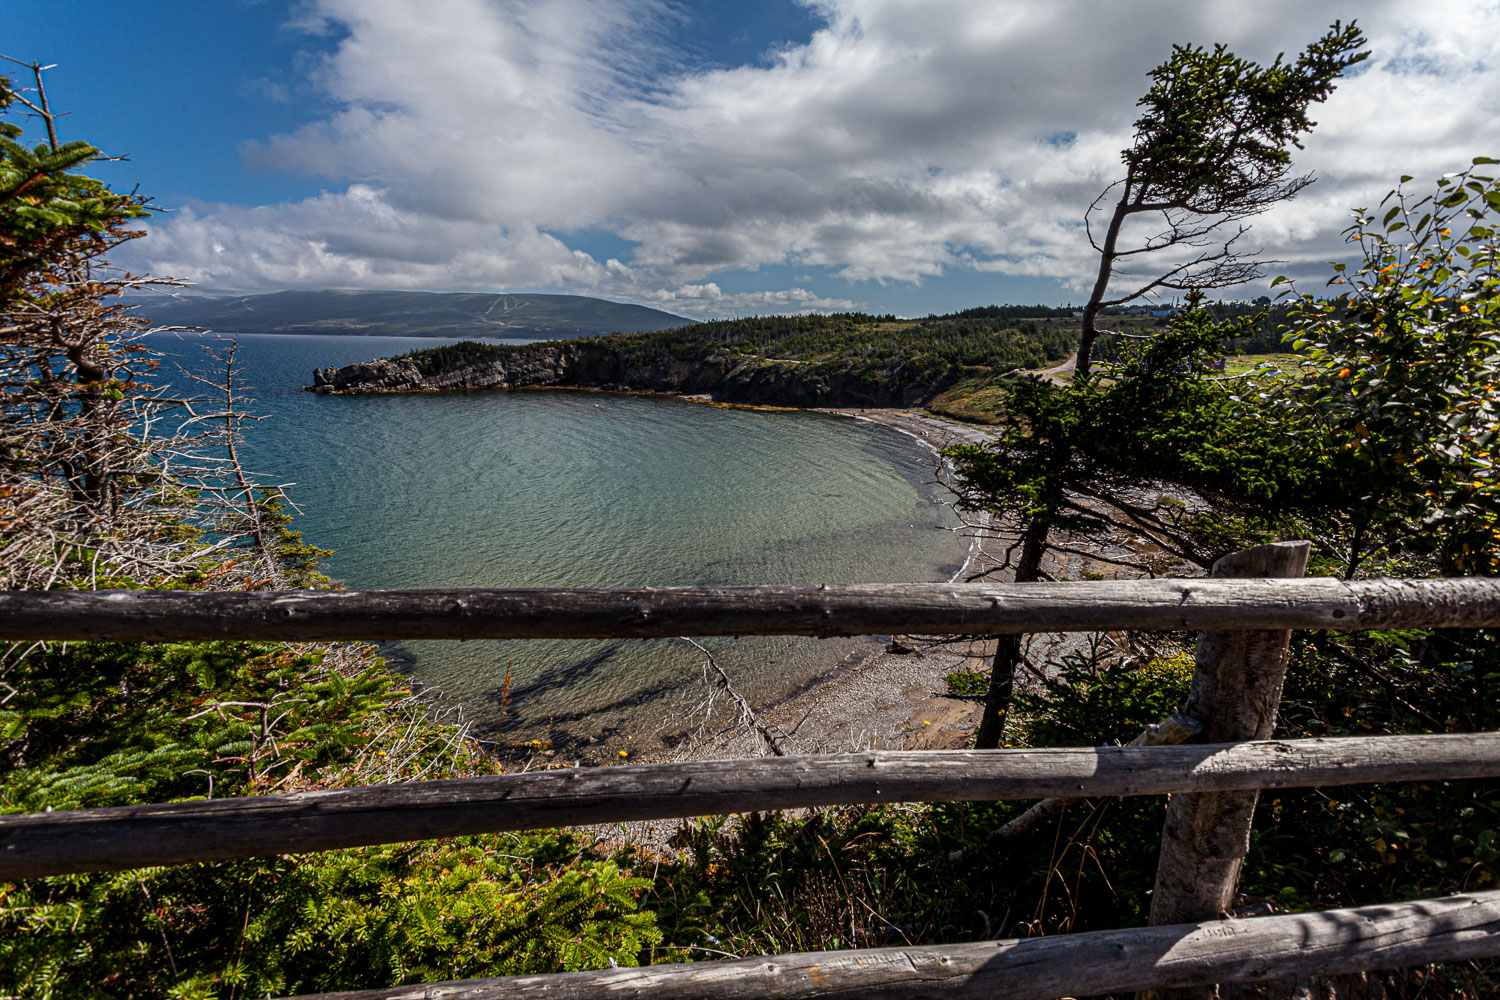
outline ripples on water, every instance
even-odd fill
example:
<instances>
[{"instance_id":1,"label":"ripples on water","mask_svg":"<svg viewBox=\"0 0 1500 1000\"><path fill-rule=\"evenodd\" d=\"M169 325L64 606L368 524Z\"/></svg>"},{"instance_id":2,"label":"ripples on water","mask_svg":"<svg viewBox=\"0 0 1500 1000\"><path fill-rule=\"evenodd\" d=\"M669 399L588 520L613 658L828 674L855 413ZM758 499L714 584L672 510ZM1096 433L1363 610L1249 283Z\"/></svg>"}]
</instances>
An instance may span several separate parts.
<instances>
[{"instance_id":1,"label":"ripples on water","mask_svg":"<svg viewBox=\"0 0 1500 1000\"><path fill-rule=\"evenodd\" d=\"M445 342L433 339L257 336L241 338L239 354L259 412L271 416L247 429L247 461L265 482L294 482L290 495L303 512L294 525L313 543L336 550L328 571L354 588L892 582L947 579L957 570L965 549L934 479L934 458L910 439L886 428L815 414L728 410L664 398L571 392L528 392L332 397L301 392L315 366L349 363ZM389 644L383 649L422 684L463 705L467 717L505 741L541 739L563 744L593 738L648 746L659 729L669 733L703 692L700 652L676 640L421 642ZM750 700L764 703L784 695L852 653L870 651L869 641L747 638L704 640ZM157 336L156 344L191 357L192 344ZM512 679L503 714L500 701L508 668Z\"/></svg>"}]
</instances>

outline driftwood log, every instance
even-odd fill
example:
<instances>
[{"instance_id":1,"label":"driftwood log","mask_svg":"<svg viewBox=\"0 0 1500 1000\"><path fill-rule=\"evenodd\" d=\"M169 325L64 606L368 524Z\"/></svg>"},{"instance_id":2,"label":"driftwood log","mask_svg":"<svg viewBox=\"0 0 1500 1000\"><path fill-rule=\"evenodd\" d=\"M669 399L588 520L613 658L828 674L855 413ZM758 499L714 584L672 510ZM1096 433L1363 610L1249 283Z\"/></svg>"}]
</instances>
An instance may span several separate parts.
<instances>
[{"instance_id":1,"label":"driftwood log","mask_svg":"<svg viewBox=\"0 0 1500 1000\"><path fill-rule=\"evenodd\" d=\"M503 831L843 804L1111 796L1343 785L1372 782L1464 779L1500 774L1500 733L1272 741L1239 744L967 751L901 751L570 769L193 802L138 805L0 816L0 881L59 874L211 861Z\"/></svg>"},{"instance_id":2,"label":"driftwood log","mask_svg":"<svg viewBox=\"0 0 1500 1000\"><path fill-rule=\"evenodd\" d=\"M1424 901L1290 915L955 945L794 954L738 960L436 983L323 995L318 1000L577 1000L607 996L645 1000L743 1000L766 998L887 998L905 1000L1050 1000L1063 996L1088 996L1158 987L1210 986L1214 983L1251 982L1500 955L1500 890Z\"/></svg>"},{"instance_id":3,"label":"driftwood log","mask_svg":"<svg viewBox=\"0 0 1500 1000\"><path fill-rule=\"evenodd\" d=\"M558 589L226 592L148 591L0 591L0 640L174 641L223 639L276 640L666 637L718 635L1010 634L1047 631L1309 629L1346 630L1416 627L1476 627L1500 625L1500 579L1319 580L1193 579L1008 584L878 584L809 586L679 587L573 590Z\"/></svg>"}]
</instances>

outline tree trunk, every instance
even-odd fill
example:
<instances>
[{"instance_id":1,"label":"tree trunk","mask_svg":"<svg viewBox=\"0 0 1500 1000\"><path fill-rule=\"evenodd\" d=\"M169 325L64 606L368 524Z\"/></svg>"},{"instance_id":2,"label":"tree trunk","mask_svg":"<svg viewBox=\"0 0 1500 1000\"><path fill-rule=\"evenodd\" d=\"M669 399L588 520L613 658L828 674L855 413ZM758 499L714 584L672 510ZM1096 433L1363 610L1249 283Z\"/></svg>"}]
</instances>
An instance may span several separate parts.
<instances>
[{"instance_id":1,"label":"tree trunk","mask_svg":"<svg viewBox=\"0 0 1500 1000\"><path fill-rule=\"evenodd\" d=\"M1100 252L1099 271L1082 319L1079 345L1075 365L1075 378L1080 379L1087 377L1090 372L1093 345L1098 336L1097 319L1107 292L1117 254L1118 239L1123 222L1131 211L1130 199L1134 188L1132 175L1127 175L1121 197L1112 214Z\"/></svg>"},{"instance_id":2,"label":"tree trunk","mask_svg":"<svg viewBox=\"0 0 1500 1000\"><path fill-rule=\"evenodd\" d=\"M1015 672L1021 665L1025 634L999 636L980 726L976 736L975 749L994 749L1000 747L1014 689ZM1015 583L1030 583L1038 580L1051 522L1047 517L1031 520L1023 534L1020 554L1014 578Z\"/></svg>"}]
</instances>

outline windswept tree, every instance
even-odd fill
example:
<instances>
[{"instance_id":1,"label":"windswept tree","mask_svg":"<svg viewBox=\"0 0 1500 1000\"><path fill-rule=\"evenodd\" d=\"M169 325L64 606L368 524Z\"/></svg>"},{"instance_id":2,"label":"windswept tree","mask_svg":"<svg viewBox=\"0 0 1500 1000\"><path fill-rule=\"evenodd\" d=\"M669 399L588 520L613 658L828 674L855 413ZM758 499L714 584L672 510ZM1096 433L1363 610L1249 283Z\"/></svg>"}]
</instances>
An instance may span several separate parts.
<instances>
[{"instance_id":1,"label":"windswept tree","mask_svg":"<svg viewBox=\"0 0 1500 1000\"><path fill-rule=\"evenodd\" d=\"M987 513L1013 539L1004 562L1018 584L1050 579L1043 567L1049 555L1080 556L1140 573L1153 573L1151 553L1207 569L1220 555L1275 536L1275 507L1286 490L1303 487L1301 474L1284 483L1285 472L1313 441L1303 434L1271 435L1217 377L1227 343L1245 334L1256 317L1217 322L1203 305L1202 292L1188 294L1189 309L1177 313L1159 336L1125 343L1121 362L1107 365L1108 378L1077 380L1069 386L1031 377L1013 383L993 442L952 447L946 453L955 460L960 508ZM1025 636L999 637L975 746L994 749L1002 740L1017 670L1027 662ZM1117 557L1083 541L1124 543ZM1191 495L1193 503L1183 503L1176 494Z\"/></svg>"},{"instance_id":2,"label":"windswept tree","mask_svg":"<svg viewBox=\"0 0 1500 1000\"><path fill-rule=\"evenodd\" d=\"M1247 331L1214 324L1205 311L1180 318L1173 335L1133 356L1110 387L1089 379L1099 311L1164 290L1200 292L1249 280L1260 275L1258 255L1238 247L1248 218L1294 195L1313 178L1291 175L1291 150L1311 127L1309 106L1327 99L1339 74L1367 57L1361 30L1337 22L1292 63L1279 57L1267 67L1238 58L1224 47L1175 46L1171 58L1154 69L1132 147L1122 152L1127 175L1100 194L1086 214L1086 231L1100 257L1099 270L1082 322L1074 385L1063 390L1040 382L1013 386L1006 426L992 447L955 449L966 507L988 511L1014 525L1019 535L1009 562L1018 583L1041 580L1043 556L1054 545L1053 532L1096 533L1107 527L1106 508L1129 519L1147 538L1183 559L1200 554L1202 539L1180 525L1181 518L1154 505L1131 504L1130 497L1164 470L1141 468L1115 446L1174 456L1173 465L1208 441L1232 415L1186 391L1204 387L1181 374L1200 371L1227 338ZM1023 643L1020 636L1003 638L998 645L977 746L998 746ZM1134 259L1160 254L1166 268L1154 278L1140 278ZM1101 238L1094 232L1093 215L1117 192L1118 198ZM1157 223L1139 238L1131 220ZM1119 277L1135 281L1127 290L1111 290ZM1248 470L1240 470L1228 480L1244 481Z\"/></svg>"},{"instance_id":3,"label":"windswept tree","mask_svg":"<svg viewBox=\"0 0 1500 1000\"><path fill-rule=\"evenodd\" d=\"M1315 124L1308 116L1310 106L1330 96L1337 76L1367 57L1364 35L1356 26L1336 23L1292 63L1279 56L1269 67L1243 60L1220 44L1210 48L1176 45L1171 58L1151 71L1152 87L1138 103L1145 111L1137 121L1133 146L1121 152L1127 174L1096 197L1084 217L1090 242L1100 256L1097 276L1083 315L1076 369L1078 377L1088 376L1100 310L1164 291L1222 288L1261 276L1257 252L1240 247L1247 219L1295 195L1313 179L1311 175L1291 176L1291 151ZM1139 258L1164 257L1164 268L1153 277L1143 273ZM1117 195L1101 236L1096 233L1095 216Z\"/></svg>"},{"instance_id":4,"label":"windswept tree","mask_svg":"<svg viewBox=\"0 0 1500 1000\"><path fill-rule=\"evenodd\" d=\"M90 143L59 140L38 64L21 63L33 77L29 88L0 76L0 588L117 586L126 579L144 584L219 559L253 579L265 579L283 538L262 523L279 516L275 491L262 491L246 478L231 445L242 419L230 383L213 383L208 397L189 400L169 397L151 376L160 363L139 336L147 325L124 296L177 282L137 277L109 265L109 253L143 233L135 225L152 207L137 195L117 193L79 170L105 157ZM22 110L43 121L47 139L29 144L16 118ZM229 549L255 551L253 560Z\"/></svg>"},{"instance_id":5,"label":"windswept tree","mask_svg":"<svg viewBox=\"0 0 1500 1000\"><path fill-rule=\"evenodd\" d=\"M1276 536L1310 538L1319 570L1350 578L1372 570L1392 575L1500 575L1500 299L1500 186L1493 158L1481 157L1467 170L1441 178L1431 196L1393 190L1375 213L1360 208L1345 235L1364 255L1358 262L1333 264L1334 299L1291 293L1290 339L1302 360L1297 375L1221 376L1214 368L1243 325L1213 322L1207 310L1192 308L1175 316L1164 334L1126 345L1124 362L1107 366L1107 376L1061 386L1035 380L1015 385L995 444L955 448L964 507L990 512L1017 532L1013 565L1017 581L1041 580L1045 554L1072 551L1063 533L1096 539L1124 531L1183 561L1205 566L1229 549ZM1001 737L1022 643L1007 637L996 656L978 746L993 746ZM1190 506L1158 499L1170 491L1195 498ZM1189 306L1201 305L1202 292L1193 291Z\"/></svg>"},{"instance_id":6,"label":"windswept tree","mask_svg":"<svg viewBox=\"0 0 1500 1000\"><path fill-rule=\"evenodd\" d=\"M28 93L0 77L0 115L12 115L19 105L45 120L48 141L27 145L20 124L0 118L0 521L5 533L0 545L0 582L8 586L49 586L79 574L124 543L119 530L134 495L149 487L143 475L149 462L137 426L143 416L133 403L135 358L123 338L140 326L114 299L129 282L104 274L99 265L108 251L137 234L128 225L147 211L140 199L115 193L75 170L100 154L85 142L59 142L41 84L41 67L31 66L37 87Z\"/></svg>"}]
</instances>

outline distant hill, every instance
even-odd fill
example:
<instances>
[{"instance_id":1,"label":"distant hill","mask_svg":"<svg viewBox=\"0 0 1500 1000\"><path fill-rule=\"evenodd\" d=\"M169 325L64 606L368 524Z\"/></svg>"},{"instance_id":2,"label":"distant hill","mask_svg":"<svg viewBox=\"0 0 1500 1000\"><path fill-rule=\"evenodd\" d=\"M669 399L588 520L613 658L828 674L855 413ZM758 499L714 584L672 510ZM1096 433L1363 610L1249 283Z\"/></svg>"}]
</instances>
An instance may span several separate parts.
<instances>
[{"instance_id":1,"label":"distant hill","mask_svg":"<svg viewBox=\"0 0 1500 1000\"><path fill-rule=\"evenodd\" d=\"M611 333L657 331L690 324L691 320L643 306L573 295L485 293L442 293L398 291L289 291L234 297L185 297L173 300L150 300L142 312L156 326L200 326L222 333L332 334L370 336L492 337L540 337L562 339Z\"/></svg>"}]
</instances>

